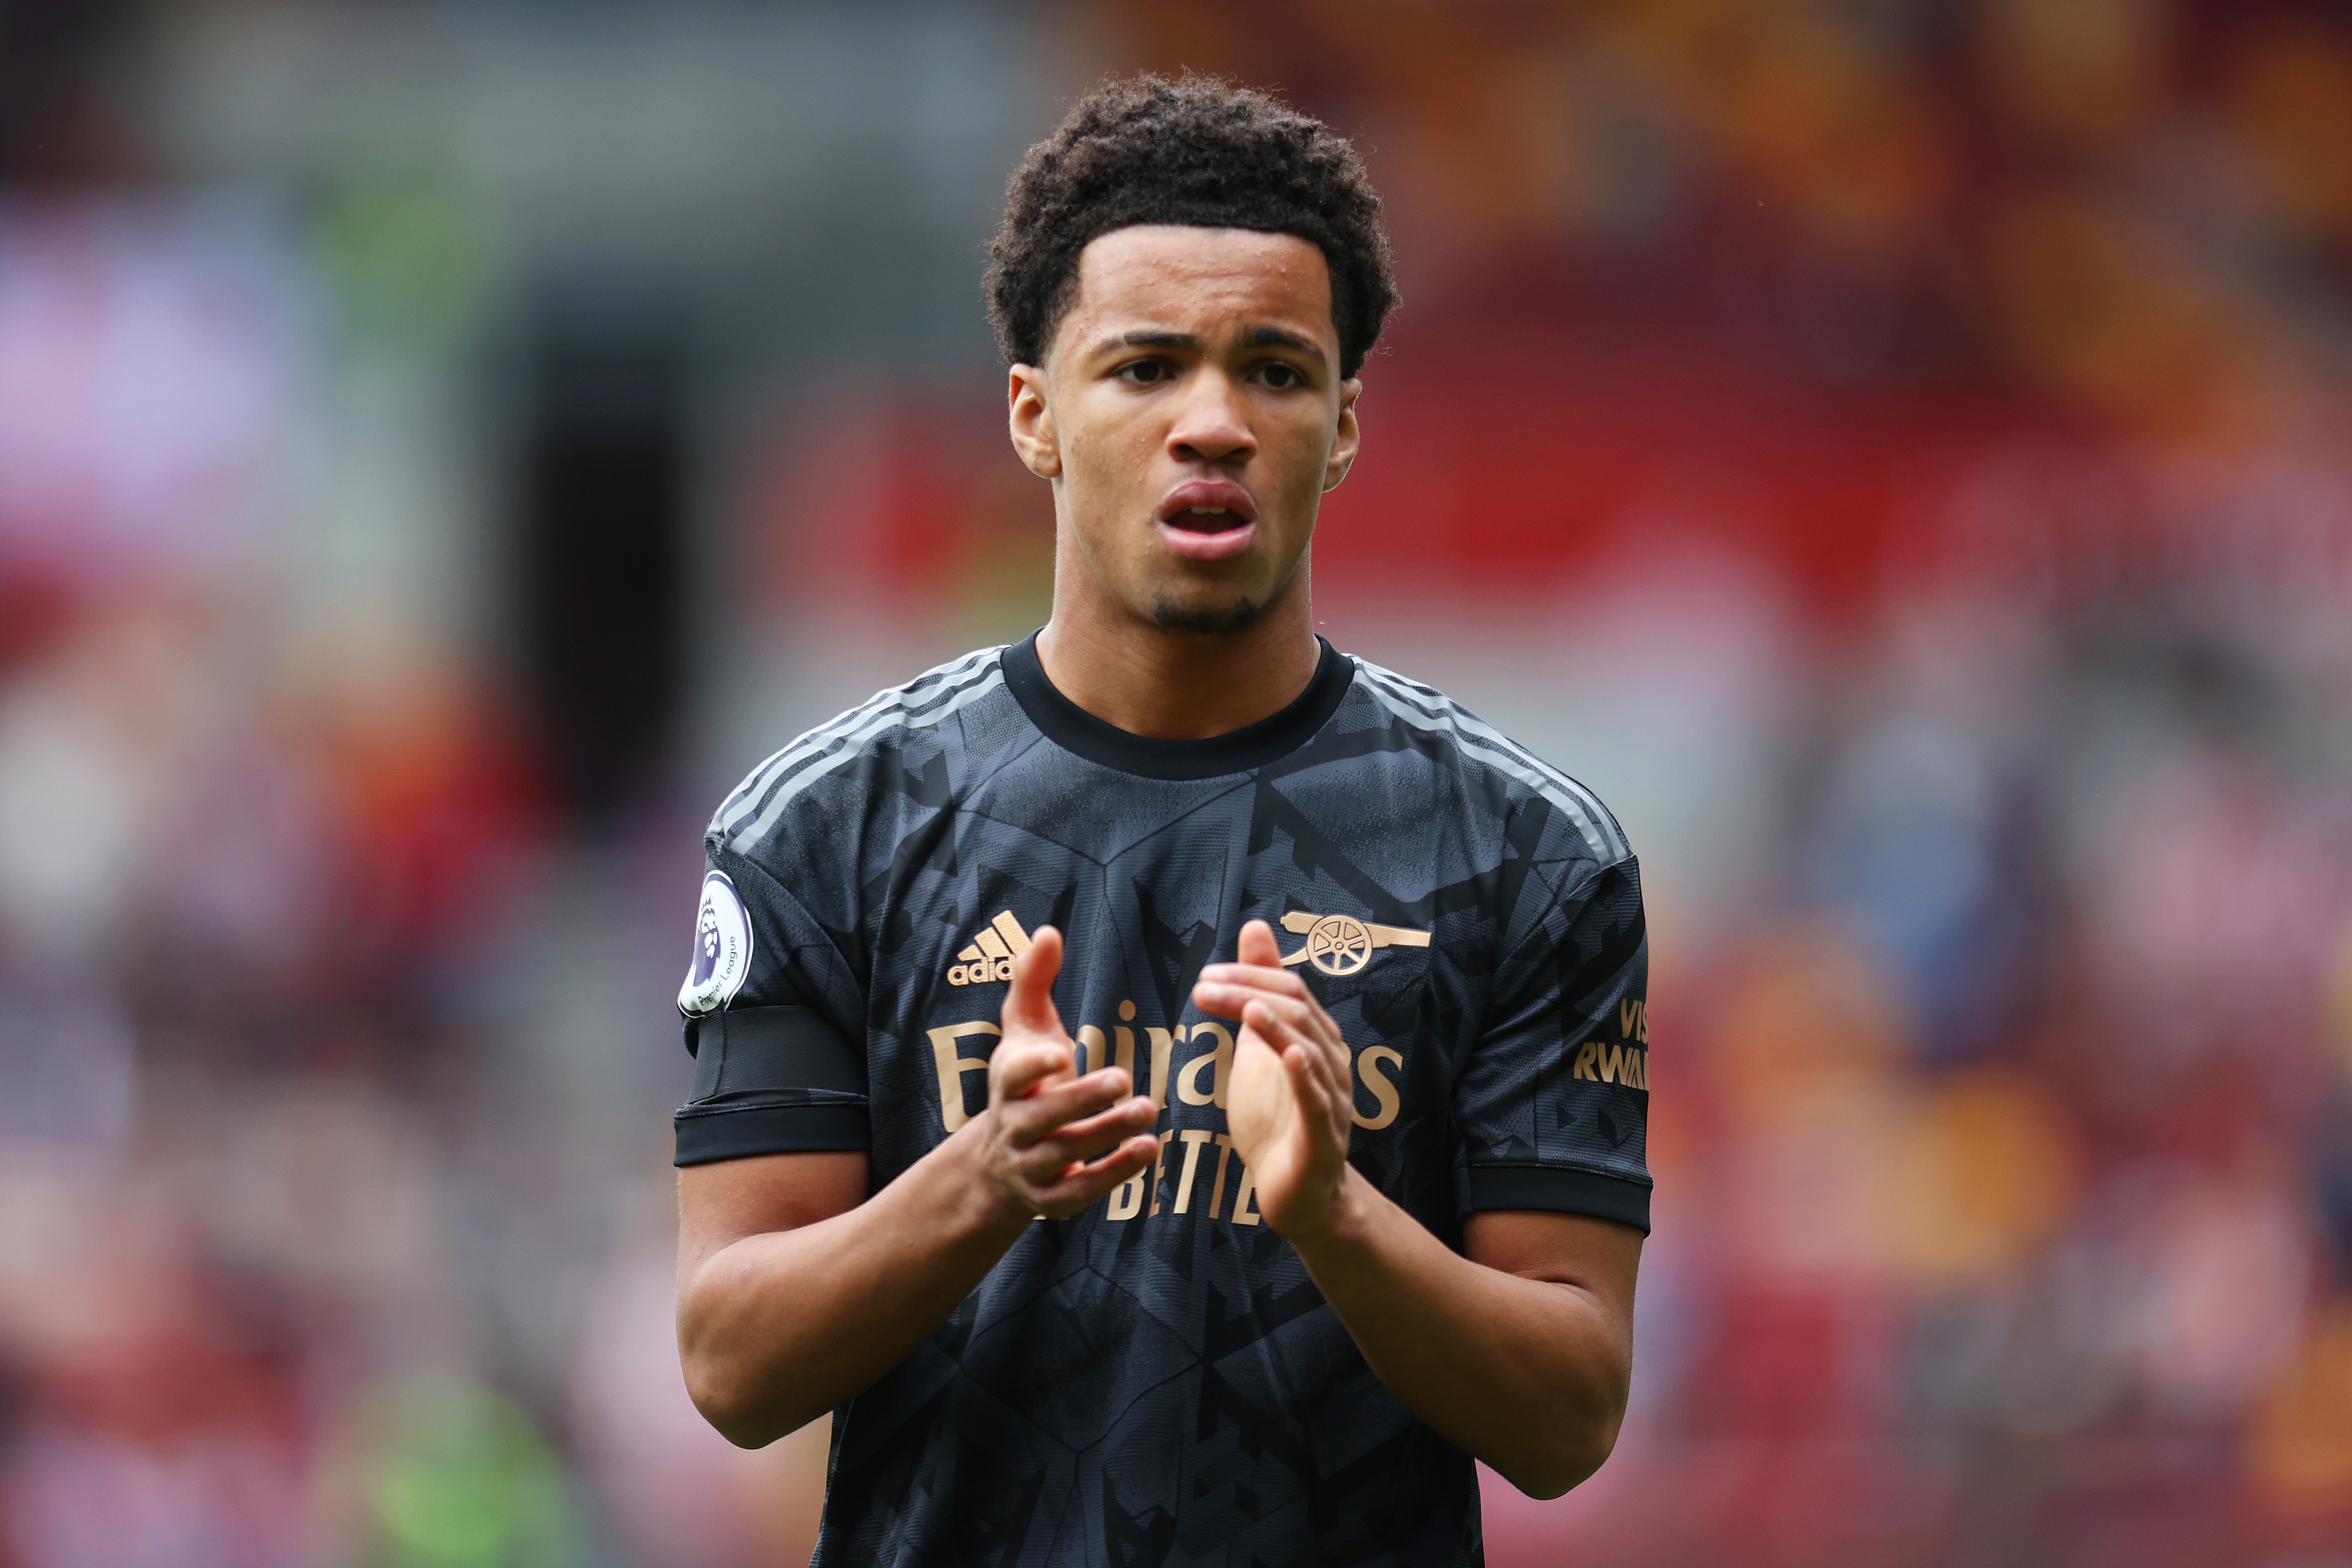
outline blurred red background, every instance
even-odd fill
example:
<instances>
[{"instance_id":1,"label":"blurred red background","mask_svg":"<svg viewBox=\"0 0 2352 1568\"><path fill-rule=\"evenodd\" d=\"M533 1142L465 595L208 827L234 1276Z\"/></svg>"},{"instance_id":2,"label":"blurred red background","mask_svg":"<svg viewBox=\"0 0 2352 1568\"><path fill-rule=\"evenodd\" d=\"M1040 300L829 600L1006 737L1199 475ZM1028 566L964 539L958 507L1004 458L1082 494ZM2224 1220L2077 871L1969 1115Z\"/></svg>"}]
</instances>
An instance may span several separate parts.
<instances>
[{"instance_id":1,"label":"blurred red background","mask_svg":"<svg viewBox=\"0 0 2352 1568\"><path fill-rule=\"evenodd\" d=\"M1406 303L1364 376L1365 457L1322 517L1317 606L1338 643L1442 685L1609 799L1654 884L1657 1228L1643 1260L1634 1410L1609 1468L1555 1504L1486 1488L1493 1563L2319 1564L2352 1550L2352 33L2330 7L2149 0L972 5L368 6L248 2L15 6L0 31L0 1563L755 1563L804 1552L822 1482L822 1431L740 1456L686 1406L668 1339L667 1119L687 1080L670 1011L709 806L790 735L937 659L1043 619L1051 508L1005 449L976 275L1007 167L1101 70L1192 66L1278 88L1359 140L1386 195Z\"/></svg>"}]
</instances>

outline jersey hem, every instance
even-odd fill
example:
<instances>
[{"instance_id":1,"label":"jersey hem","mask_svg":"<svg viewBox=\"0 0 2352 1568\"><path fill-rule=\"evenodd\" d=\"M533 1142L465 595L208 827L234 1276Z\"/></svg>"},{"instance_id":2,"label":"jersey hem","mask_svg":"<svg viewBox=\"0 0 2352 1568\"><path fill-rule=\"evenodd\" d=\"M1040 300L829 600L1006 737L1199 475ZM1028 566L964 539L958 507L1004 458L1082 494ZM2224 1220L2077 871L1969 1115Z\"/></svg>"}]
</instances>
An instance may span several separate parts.
<instances>
[{"instance_id":1,"label":"jersey hem","mask_svg":"<svg viewBox=\"0 0 2352 1568\"><path fill-rule=\"evenodd\" d=\"M1649 1235L1652 1186L1628 1178L1560 1166L1474 1165L1468 1168L1468 1211L1515 1209L1577 1214L1628 1225Z\"/></svg>"}]
</instances>

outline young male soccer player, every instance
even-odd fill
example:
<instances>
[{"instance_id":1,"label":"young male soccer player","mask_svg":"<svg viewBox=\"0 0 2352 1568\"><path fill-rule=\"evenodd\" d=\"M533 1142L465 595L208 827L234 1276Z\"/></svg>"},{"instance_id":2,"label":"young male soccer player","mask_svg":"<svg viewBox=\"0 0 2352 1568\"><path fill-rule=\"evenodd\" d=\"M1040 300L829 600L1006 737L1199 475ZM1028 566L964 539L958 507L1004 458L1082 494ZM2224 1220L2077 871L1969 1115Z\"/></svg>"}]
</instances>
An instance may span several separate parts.
<instances>
[{"instance_id":1,"label":"young male soccer player","mask_svg":"<svg viewBox=\"0 0 2352 1568\"><path fill-rule=\"evenodd\" d=\"M1310 630L1307 554L1320 495L1342 481L1359 448L1357 374L1394 299L1375 196L1349 145L1270 99L1209 80L1139 78L1099 88L1016 171L988 277L1017 453L1053 488L1057 521L1053 618L1033 638L949 663L801 737L757 768L714 817L692 968L681 996L696 1075L677 1123L681 1192L680 1346L696 1403L735 1442L753 1446L835 1412L819 1564L1465 1564L1482 1561L1474 1455L1539 1497L1576 1485L1610 1453L1627 1396L1635 1269L1648 1216L1644 928L1634 858L1597 800L1435 692L1335 651Z\"/></svg>"}]
</instances>

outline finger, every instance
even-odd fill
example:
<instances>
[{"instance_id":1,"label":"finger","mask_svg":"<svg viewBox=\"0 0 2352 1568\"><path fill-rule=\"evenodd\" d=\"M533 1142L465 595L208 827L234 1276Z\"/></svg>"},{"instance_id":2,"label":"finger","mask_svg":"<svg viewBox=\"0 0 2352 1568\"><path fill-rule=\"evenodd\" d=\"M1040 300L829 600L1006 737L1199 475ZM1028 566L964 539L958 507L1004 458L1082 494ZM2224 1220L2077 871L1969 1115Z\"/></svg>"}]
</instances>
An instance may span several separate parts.
<instances>
[{"instance_id":1,"label":"finger","mask_svg":"<svg viewBox=\"0 0 2352 1568\"><path fill-rule=\"evenodd\" d=\"M1318 1006L1311 1002L1295 1005L1276 1001L1259 1005L1271 1008L1312 1052L1318 1071L1323 1074L1327 1087L1343 1094L1351 1075L1352 1055L1333 1019Z\"/></svg>"},{"instance_id":2,"label":"finger","mask_svg":"<svg viewBox=\"0 0 2352 1568\"><path fill-rule=\"evenodd\" d=\"M1310 1059L1313 1053L1310 1045L1289 1022L1263 1002L1254 1002L1245 1009L1243 1019L1244 1036L1258 1039L1284 1063L1286 1073L1290 1073L1291 1059L1297 1051L1307 1051Z\"/></svg>"},{"instance_id":3,"label":"finger","mask_svg":"<svg viewBox=\"0 0 2352 1568\"><path fill-rule=\"evenodd\" d=\"M1281 955L1270 925L1262 918L1244 923L1236 946L1239 963L1246 966L1280 967Z\"/></svg>"},{"instance_id":4,"label":"finger","mask_svg":"<svg viewBox=\"0 0 2352 1568\"><path fill-rule=\"evenodd\" d=\"M1131 1075L1126 1068L1115 1066L1097 1069L1095 1072L1085 1075L1087 1079L1115 1088L1114 1097L1125 1095L1132 1092Z\"/></svg>"},{"instance_id":5,"label":"finger","mask_svg":"<svg viewBox=\"0 0 2352 1568\"><path fill-rule=\"evenodd\" d=\"M1283 1061L1302 1109L1312 1122L1331 1120L1334 1107L1330 1088L1316 1060L1316 1053L1304 1044L1293 1044L1283 1051Z\"/></svg>"},{"instance_id":6,"label":"finger","mask_svg":"<svg viewBox=\"0 0 2352 1568\"><path fill-rule=\"evenodd\" d=\"M1264 989L1254 985L1226 985L1211 979L1192 988L1192 1002L1213 1001L1225 1009L1224 1018L1240 1018L1245 1006L1277 1006L1285 1018L1297 1018L1301 1021L1323 1009L1305 997L1287 997L1276 989Z\"/></svg>"},{"instance_id":7,"label":"finger","mask_svg":"<svg viewBox=\"0 0 2352 1568\"><path fill-rule=\"evenodd\" d=\"M1050 991L1061 967L1064 946L1060 932L1051 925L1043 925L1032 934L1030 947L1015 958L1010 984L1001 1011L1001 1021L1008 1037L1017 1032L1059 1035L1065 1033Z\"/></svg>"},{"instance_id":8,"label":"finger","mask_svg":"<svg viewBox=\"0 0 2352 1568\"><path fill-rule=\"evenodd\" d=\"M1145 1097L1136 1097L1086 1118L1070 1121L1053 1130L1039 1145L1058 1144L1071 1150L1067 1158L1080 1160L1093 1159L1122 1139L1154 1125L1158 1111Z\"/></svg>"},{"instance_id":9,"label":"finger","mask_svg":"<svg viewBox=\"0 0 2352 1568\"><path fill-rule=\"evenodd\" d=\"M1122 1184L1140 1171L1150 1172L1160 1155L1158 1140L1145 1136L1127 1139L1115 1145L1108 1155L1093 1165L1076 1160L1059 1166L1040 1161L1033 1167L1015 1170L1016 1185L1031 1206L1052 1214L1068 1214Z\"/></svg>"},{"instance_id":10,"label":"finger","mask_svg":"<svg viewBox=\"0 0 2352 1568\"><path fill-rule=\"evenodd\" d=\"M1345 1049L1335 1022L1318 1005L1286 998L1244 992L1238 999L1238 1011L1231 1015L1247 1019L1253 1009L1262 1009L1267 1016L1279 1019L1296 1036L1322 1051L1341 1051Z\"/></svg>"},{"instance_id":11,"label":"finger","mask_svg":"<svg viewBox=\"0 0 2352 1568\"><path fill-rule=\"evenodd\" d=\"M1152 1166L1160 1152L1157 1140L1149 1136L1129 1138L1108 1156L1094 1164L1075 1164L1051 1181L1031 1184L1031 1201L1043 1211L1064 1217L1103 1197Z\"/></svg>"},{"instance_id":12,"label":"finger","mask_svg":"<svg viewBox=\"0 0 2352 1568\"><path fill-rule=\"evenodd\" d=\"M1300 995L1278 986L1261 986L1250 980L1205 976L1195 987L1192 997L1195 1006L1213 1016L1238 1019L1244 1008L1255 999L1276 1000L1320 1011L1320 1004L1309 997ZM1227 966L1226 976L1266 976L1272 972Z\"/></svg>"},{"instance_id":13,"label":"finger","mask_svg":"<svg viewBox=\"0 0 2352 1568\"><path fill-rule=\"evenodd\" d=\"M1252 1003L1244 1018L1245 1027L1255 1030L1288 1061L1293 1046L1304 1052L1307 1064L1327 1099L1342 1092L1348 1071L1345 1050L1334 1051L1328 1044L1298 1026L1297 1020L1277 1006L1260 999Z\"/></svg>"},{"instance_id":14,"label":"finger","mask_svg":"<svg viewBox=\"0 0 2352 1568\"><path fill-rule=\"evenodd\" d=\"M991 1103L1001 1106L1024 1099L1051 1081L1075 1072L1075 1054L1067 1040L1034 1040L1001 1044L991 1055L989 1078Z\"/></svg>"},{"instance_id":15,"label":"finger","mask_svg":"<svg viewBox=\"0 0 2352 1568\"><path fill-rule=\"evenodd\" d=\"M1338 1039L1338 1030L1321 1002L1297 975L1285 971L1235 965L1208 966L1200 976L1193 993L1194 1005L1217 1016L1233 1017L1253 998L1278 998L1299 1004L1323 1021L1317 1026L1319 1031Z\"/></svg>"},{"instance_id":16,"label":"finger","mask_svg":"<svg viewBox=\"0 0 2352 1568\"><path fill-rule=\"evenodd\" d=\"M1066 1148L1057 1143L1043 1145L1020 1158L1012 1168L1016 1183L1036 1192L1047 1191L1081 1174L1101 1170L1107 1159L1114 1159L1129 1147L1129 1139L1120 1138L1082 1153Z\"/></svg>"},{"instance_id":17,"label":"finger","mask_svg":"<svg viewBox=\"0 0 2352 1568\"><path fill-rule=\"evenodd\" d=\"M1026 1147L1050 1135L1066 1124L1113 1107L1128 1097L1123 1075L1091 1075L1046 1084L1022 1097L1001 1103L997 1111L1006 1128L1006 1136L1015 1148Z\"/></svg>"},{"instance_id":18,"label":"finger","mask_svg":"<svg viewBox=\"0 0 2352 1568\"><path fill-rule=\"evenodd\" d=\"M1014 1120L1009 1112L1005 1140L1018 1156L1033 1149L1060 1145L1074 1148L1082 1143L1093 1145L1084 1154L1065 1154L1062 1159L1090 1158L1110 1141L1153 1126L1159 1112L1148 1100L1138 1096L1098 1109L1089 1107L1090 1114L1055 1118L1045 1114L1034 1122ZM1027 1113L1032 1107L1024 1104L1019 1110Z\"/></svg>"},{"instance_id":19,"label":"finger","mask_svg":"<svg viewBox=\"0 0 2352 1568\"><path fill-rule=\"evenodd\" d=\"M1277 976L1267 970L1229 967L1226 974L1245 978L1212 977L1195 988L1195 1005L1217 1016L1238 1018L1248 1006L1260 1002L1277 1009L1281 1016L1322 1048L1343 1053L1348 1050L1339 1027L1319 1000L1289 976ZM1272 983L1259 984L1260 977Z\"/></svg>"},{"instance_id":20,"label":"finger","mask_svg":"<svg viewBox=\"0 0 2352 1568\"><path fill-rule=\"evenodd\" d=\"M1251 1001L1243 1011L1242 1021L1245 1030L1258 1033L1275 1051L1283 1052L1292 1044L1308 1045L1312 1043L1298 1027L1295 1018L1275 1004L1259 998Z\"/></svg>"},{"instance_id":21,"label":"finger","mask_svg":"<svg viewBox=\"0 0 2352 1568\"><path fill-rule=\"evenodd\" d=\"M1198 977L1201 982L1260 989L1268 993L1310 998L1312 994L1300 976L1293 969L1233 963L1205 965Z\"/></svg>"}]
</instances>

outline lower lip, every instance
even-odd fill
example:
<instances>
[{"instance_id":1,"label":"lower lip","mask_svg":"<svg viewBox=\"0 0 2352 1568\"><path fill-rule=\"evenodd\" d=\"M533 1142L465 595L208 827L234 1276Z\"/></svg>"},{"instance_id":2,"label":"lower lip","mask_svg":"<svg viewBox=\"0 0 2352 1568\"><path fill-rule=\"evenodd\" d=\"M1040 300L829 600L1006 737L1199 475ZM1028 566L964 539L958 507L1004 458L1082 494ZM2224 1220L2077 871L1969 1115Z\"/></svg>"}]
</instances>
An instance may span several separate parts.
<instances>
[{"instance_id":1,"label":"lower lip","mask_svg":"<svg viewBox=\"0 0 2352 1568\"><path fill-rule=\"evenodd\" d=\"M1215 560L1228 559L1247 549L1255 538L1256 524L1249 523L1216 533L1207 533L1181 528L1162 522L1159 526L1163 539L1173 553L1196 560Z\"/></svg>"}]
</instances>

